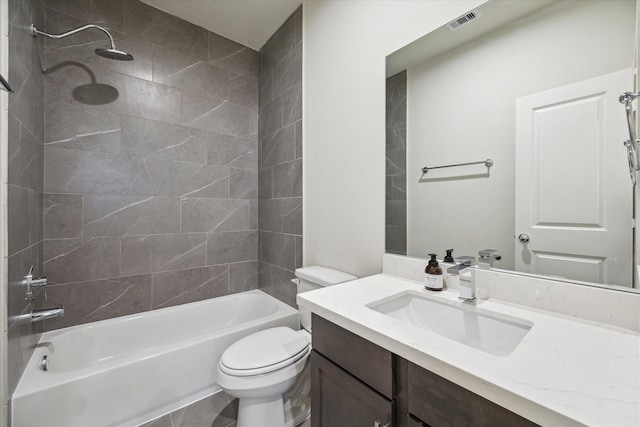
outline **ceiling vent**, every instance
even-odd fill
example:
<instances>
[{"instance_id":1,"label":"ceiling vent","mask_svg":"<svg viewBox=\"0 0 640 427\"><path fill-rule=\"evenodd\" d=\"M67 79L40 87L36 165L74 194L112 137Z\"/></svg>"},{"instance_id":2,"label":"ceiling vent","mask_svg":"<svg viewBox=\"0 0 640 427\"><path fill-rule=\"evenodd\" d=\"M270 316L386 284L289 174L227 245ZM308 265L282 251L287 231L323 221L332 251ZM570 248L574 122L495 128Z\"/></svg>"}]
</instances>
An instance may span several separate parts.
<instances>
[{"instance_id":1,"label":"ceiling vent","mask_svg":"<svg viewBox=\"0 0 640 427\"><path fill-rule=\"evenodd\" d=\"M461 27L468 24L477 19L481 16L477 9L476 9L452 21L446 25L449 31L456 31Z\"/></svg>"}]
</instances>

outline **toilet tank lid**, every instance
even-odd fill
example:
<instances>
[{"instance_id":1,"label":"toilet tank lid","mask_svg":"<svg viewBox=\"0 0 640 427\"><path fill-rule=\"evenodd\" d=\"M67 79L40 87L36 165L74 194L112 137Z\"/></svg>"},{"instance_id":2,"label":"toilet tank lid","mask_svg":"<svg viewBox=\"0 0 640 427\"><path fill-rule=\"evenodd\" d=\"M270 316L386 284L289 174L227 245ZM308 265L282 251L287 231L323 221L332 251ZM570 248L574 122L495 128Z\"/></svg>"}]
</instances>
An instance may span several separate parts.
<instances>
[{"instance_id":1,"label":"toilet tank lid","mask_svg":"<svg viewBox=\"0 0 640 427\"><path fill-rule=\"evenodd\" d=\"M295 272L296 277L297 277L322 286L328 286L337 284L357 279L357 277L347 273L340 271L320 266L310 266L296 269Z\"/></svg>"}]
</instances>

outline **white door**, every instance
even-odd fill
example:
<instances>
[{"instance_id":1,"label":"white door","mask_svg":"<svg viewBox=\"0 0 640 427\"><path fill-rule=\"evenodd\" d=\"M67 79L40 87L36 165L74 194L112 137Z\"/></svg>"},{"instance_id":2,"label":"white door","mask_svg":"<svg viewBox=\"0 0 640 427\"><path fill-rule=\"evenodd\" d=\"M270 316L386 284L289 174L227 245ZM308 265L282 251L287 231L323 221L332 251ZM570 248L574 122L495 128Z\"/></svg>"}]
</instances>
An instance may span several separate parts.
<instances>
[{"instance_id":1,"label":"white door","mask_svg":"<svg viewBox=\"0 0 640 427\"><path fill-rule=\"evenodd\" d=\"M633 74L630 69L613 73L516 99L516 131L515 258L517 271L554 276L590 282L632 286L633 189L630 178L624 140L628 139L624 107L617 101L620 94L633 89ZM523 233L530 237L528 243L522 243L518 237Z\"/></svg>"}]
</instances>

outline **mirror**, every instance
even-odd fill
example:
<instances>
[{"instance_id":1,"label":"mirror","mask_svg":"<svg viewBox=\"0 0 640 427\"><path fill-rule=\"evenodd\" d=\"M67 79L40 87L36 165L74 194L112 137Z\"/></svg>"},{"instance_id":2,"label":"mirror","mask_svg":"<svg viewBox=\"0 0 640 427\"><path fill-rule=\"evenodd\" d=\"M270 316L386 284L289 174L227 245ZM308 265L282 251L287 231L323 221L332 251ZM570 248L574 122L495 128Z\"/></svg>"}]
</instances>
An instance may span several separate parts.
<instances>
[{"instance_id":1,"label":"mirror","mask_svg":"<svg viewBox=\"0 0 640 427\"><path fill-rule=\"evenodd\" d=\"M477 258L480 249L497 249L502 259L493 265L501 269L629 290L634 289L633 207L635 190L630 180L627 155L623 142L628 138L624 106L617 101L621 92L634 90L636 0L492 0L387 57L386 252L426 258L428 253L436 253L441 260L446 249L454 248L454 256L470 255Z\"/></svg>"}]
</instances>

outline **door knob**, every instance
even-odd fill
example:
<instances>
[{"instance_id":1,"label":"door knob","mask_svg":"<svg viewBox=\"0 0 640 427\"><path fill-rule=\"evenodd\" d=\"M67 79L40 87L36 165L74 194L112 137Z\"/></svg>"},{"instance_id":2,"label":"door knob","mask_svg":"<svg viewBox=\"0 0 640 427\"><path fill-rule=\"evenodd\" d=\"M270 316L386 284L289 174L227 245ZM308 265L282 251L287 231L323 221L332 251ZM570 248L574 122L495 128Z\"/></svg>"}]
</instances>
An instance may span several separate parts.
<instances>
[{"instance_id":1,"label":"door knob","mask_svg":"<svg viewBox=\"0 0 640 427\"><path fill-rule=\"evenodd\" d=\"M521 233L518 237L519 241L522 243L527 243L530 241L530 237L529 235L525 233Z\"/></svg>"}]
</instances>

